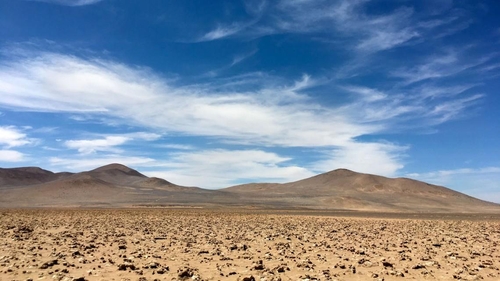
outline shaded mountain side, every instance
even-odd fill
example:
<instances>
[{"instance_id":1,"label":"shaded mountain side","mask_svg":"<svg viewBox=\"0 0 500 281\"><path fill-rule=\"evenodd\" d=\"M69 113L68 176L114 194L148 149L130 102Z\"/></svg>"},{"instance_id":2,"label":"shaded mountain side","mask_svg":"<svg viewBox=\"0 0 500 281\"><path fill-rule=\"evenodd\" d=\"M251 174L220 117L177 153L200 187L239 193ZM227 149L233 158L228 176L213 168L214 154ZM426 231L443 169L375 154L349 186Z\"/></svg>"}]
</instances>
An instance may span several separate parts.
<instances>
[{"instance_id":1,"label":"shaded mountain side","mask_svg":"<svg viewBox=\"0 0 500 281\"><path fill-rule=\"evenodd\" d=\"M0 187L7 186L20 186L36 184L42 183L54 180L58 178L58 175L50 171L45 170L37 167L21 167L19 168L9 168L11 169L0 168Z\"/></svg>"}]
</instances>

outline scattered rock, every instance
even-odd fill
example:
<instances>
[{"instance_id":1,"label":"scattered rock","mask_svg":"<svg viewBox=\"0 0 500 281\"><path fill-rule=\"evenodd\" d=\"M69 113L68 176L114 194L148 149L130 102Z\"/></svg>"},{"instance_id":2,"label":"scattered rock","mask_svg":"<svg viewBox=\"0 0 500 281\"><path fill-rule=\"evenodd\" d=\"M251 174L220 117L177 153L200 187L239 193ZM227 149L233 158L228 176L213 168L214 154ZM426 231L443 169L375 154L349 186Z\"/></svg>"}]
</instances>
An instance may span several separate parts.
<instances>
[{"instance_id":1,"label":"scattered rock","mask_svg":"<svg viewBox=\"0 0 500 281\"><path fill-rule=\"evenodd\" d=\"M191 268L187 267L183 267L178 270L178 277L183 278L189 278L193 277L194 273L194 270Z\"/></svg>"},{"instance_id":2,"label":"scattered rock","mask_svg":"<svg viewBox=\"0 0 500 281\"><path fill-rule=\"evenodd\" d=\"M119 264L118 266L118 270L123 271L128 270L126 269L134 270L136 269L135 265L130 263L122 263L124 264Z\"/></svg>"},{"instance_id":3,"label":"scattered rock","mask_svg":"<svg viewBox=\"0 0 500 281\"><path fill-rule=\"evenodd\" d=\"M58 264L58 260L56 259L52 260L51 260L44 263L40 266L40 269L46 269L55 265Z\"/></svg>"},{"instance_id":4,"label":"scattered rock","mask_svg":"<svg viewBox=\"0 0 500 281\"><path fill-rule=\"evenodd\" d=\"M395 266L391 263L386 261L383 261L382 264L384 267L389 267L393 268Z\"/></svg>"}]
</instances>

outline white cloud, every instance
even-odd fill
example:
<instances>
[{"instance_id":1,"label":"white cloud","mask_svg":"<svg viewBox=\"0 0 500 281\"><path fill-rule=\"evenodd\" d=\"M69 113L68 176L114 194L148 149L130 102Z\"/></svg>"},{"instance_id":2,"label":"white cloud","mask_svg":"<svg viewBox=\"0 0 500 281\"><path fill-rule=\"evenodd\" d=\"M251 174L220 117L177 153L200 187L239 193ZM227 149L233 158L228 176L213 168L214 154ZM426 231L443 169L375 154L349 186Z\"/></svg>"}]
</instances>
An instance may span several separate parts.
<instances>
[{"instance_id":1,"label":"white cloud","mask_svg":"<svg viewBox=\"0 0 500 281\"><path fill-rule=\"evenodd\" d=\"M25 59L12 64L0 66L0 91L2 95L1 104L11 107L32 110L54 112L85 112L89 114L96 113L122 119L137 125L191 135L211 136L249 143L290 146L313 146L338 145L360 134L373 132L374 128L348 120L333 108L326 108L314 103L302 103L306 97L296 92L305 88L311 83L307 75L290 87L273 87L251 92L212 92L206 86L176 87L168 85L166 81L147 71L129 68L123 65L104 61L86 61L68 56L53 54L44 54L38 57ZM310 138L315 134L318 138Z\"/></svg>"},{"instance_id":2,"label":"white cloud","mask_svg":"<svg viewBox=\"0 0 500 281\"><path fill-rule=\"evenodd\" d=\"M464 57L463 51L450 50L440 55L435 55L427 58L425 62L409 68L401 68L392 72L392 76L402 78L405 84L407 85L431 79L436 79L448 77L456 75L480 65L492 59L490 57L486 56L470 62L464 62L463 55Z\"/></svg>"},{"instance_id":3,"label":"white cloud","mask_svg":"<svg viewBox=\"0 0 500 281\"><path fill-rule=\"evenodd\" d=\"M162 145L158 145L158 147L169 148L169 149L182 150L191 150L195 149L195 147L190 145L178 144L164 144Z\"/></svg>"},{"instance_id":4,"label":"white cloud","mask_svg":"<svg viewBox=\"0 0 500 281\"><path fill-rule=\"evenodd\" d=\"M86 140L70 140L65 142L65 146L69 148L76 149L83 154L89 154L94 153L97 151L113 151L118 152L114 147L124 144L129 138L121 136L109 136L102 139Z\"/></svg>"},{"instance_id":5,"label":"white cloud","mask_svg":"<svg viewBox=\"0 0 500 281\"><path fill-rule=\"evenodd\" d=\"M94 4L104 0L29 0L27 1L32 1L45 2L50 3L63 5L70 6L81 6Z\"/></svg>"},{"instance_id":6,"label":"white cloud","mask_svg":"<svg viewBox=\"0 0 500 281\"><path fill-rule=\"evenodd\" d=\"M209 41L220 39L230 36L238 32L244 28L244 25L238 24L235 24L237 23L227 26L219 26L213 30L205 34L197 40L198 42Z\"/></svg>"},{"instance_id":7,"label":"white cloud","mask_svg":"<svg viewBox=\"0 0 500 281\"><path fill-rule=\"evenodd\" d=\"M439 181L451 177L459 175L465 175L472 174L476 175L485 174L496 173L500 174L500 167L486 167L482 168L464 168L452 170L441 170L433 172L423 173L415 173L407 174L407 176L412 177L425 179L435 181Z\"/></svg>"},{"instance_id":8,"label":"white cloud","mask_svg":"<svg viewBox=\"0 0 500 281\"><path fill-rule=\"evenodd\" d=\"M239 55L234 57L232 63L231 62L230 66L233 66L240 63L241 62L252 56L256 54L258 50L256 49L252 51L244 54Z\"/></svg>"},{"instance_id":9,"label":"white cloud","mask_svg":"<svg viewBox=\"0 0 500 281\"><path fill-rule=\"evenodd\" d=\"M306 169L292 164L288 165L286 162L292 159L280 156L274 153L267 152L260 150L227 150L219 149L217 150L209 150L177 153L172 155L169 159L160 162L161 169L150 170L145 172L146 175L164 178L177 184L188 186L195 186L212 189L225 187L250 181L255 182L287 182L307 178L315 174Z\"/></svg>"},{"instance_id":10,"label":"white cloud","mask_svg":"<svg viewBox=\"0 0 500 281\"><path fill-rule=\"evenodd\" d=\"M93 157L86 156L74 157L74 156L66 158L64 157L51 157L49 160L50 165L57 171L64 171L81 172L81 171L94 169L112 163L118 163L129 166L135 168L147 166L155 163L154 159L145 157L129 156L116 155L110 154L112 155L104 155Z\"/></svg>"},{"instance_id":11,"label":"white cloud","mask_svg":"<svg viewBox=\"0 0 500 281\"><path fill-rule=\"evenodd\" d=\"M20 162L26 159L23 153L13 150L1 150L0 148L0 162Z\"/></svg>"},{"instance_id":12,"label":"white cloud","mask_svg":"<svg viewBox=\"0 0 500 281\"><path fill-rule=\"evenodd\" d=\"M353 170L357 172L367 173L388 176L395 176L398 170L403 168L402 159L403 156L408 147L404 147L389 143L356 143L354 142L339 149L334 150L325 154L325 160L319 161L313 164L313 170L323 172L339 168L345 168Z\"/></svg>"},{"instance_id":13,"label":"white cloud","mask_svg":"<svg viewBox=\"0 0 500 281\"><path fill-rule=\"evenodd\" d=\"M418 28L411 19L413 12L412 8L401 8L389 14L375 16L363 13L363 6L367 1L363 0L359 1L350 0L336 1L292 1L286 0L277 2L273 5L272 3L258 5L258 12L250 14L253 18L246 23L219 24L214 30L207 33L196 41L204 41L215 40L242 33L246 36L257 37L277 33L309 33L321 31L326 38L333 37L341 37L353 39L354 44L358 50L371 53L396 47L420 36ZM435 28L442 24L434 23Z\"/></svg>"},{"instance_id":14,"label":"white cloud","mask_svg":"<svg viewBox=\"0 0 500 281\"><path fill-rule=\"evenodd\" d=\"M365 4L371 1L361 0L323 1L291 1L285 0L276 5L275 12L269 19L248 32L263 35L273 33L305 33L322 32L323 38L341 38L349 40L356 50L366 53L372 53L397 47L422 36L421 32L444 25L446 22L435 22L432 28L428 26L424 29L414 22L418 21L413 18L413 8L403 7L389 13L378 15L366 14Z\"/></svg>"},{"instance_id":15,"label":"white cloud","mask_svg":"<svg viewBox=\"0 0 500 281\"><path fill-rule=\"evenodd\" d=\"M7 148L16 147L25 145L29 144L33 142L33 140L30 140L25 133L24 133L19 129L13 126L0 126L0 145L4 145Z\"/></svg>"},{"instance_id":16,"label":"white cloud","mask_svg":"<svg viewBox=\"0 0 500 281\"><path fill-rule=\"evenodd\" d=\"M116 152L114 153L121 152L117 147L131 141L136 140L140 140L151 141L156 140L162 135L151 133L137 132L133 133L118 135L112 135L104 136L103 138L95 139L68 140L64 143L66 147L73 149L77 149L80 153L85 154L89 154L94 153L99 151Z\"/></svg>"},{"instance_id":17,"label":"white cloud","mask_svg":"<svg viewBox=\"0 0 500 281\"><path fill-rule=\"evenodd\" d=\"M443 123L450 120L455 118L455 117L463 112L465 108L468 108L479 100L485 96L481 94L476 94L465 98L452 100L446 103L439 104L432 109L428 114L435 117L435 121L433 122L439 123Z\"/></svg>"},{"instance_id":18,"label":"white cloud","mask_svg":"<svg viewBox=\"0 0 500 281\"><path fill-rule=\"evenodd\" d=\"M387 94L372 88L357 86L344 86L346 87L342 87L350 92L360 95L362 99L368 102L371 102L383 100L387 98Z\"/></svg>"},{"instance_id":19,"label":"white cloud","mask_svg":"<svg viewBox=\"0 0 500 281\"><path fill-rule=\"evenodd\" d=\"M223 79L200 85L177 86L169 80L158 76L147 69L130 67L112 61L90 60L54 53L25 53L24 57L16 57L0 65L0 105L17 109L75 114L113 118L114 122L185 136L211 137L218 143L291 147L335 148L331 162L326 161L318 170L325 171L345 165L355 170L390 175L403 166L399 159L403 150L381 142L361 143L355 140L360 136L374 134L387 131L394 120L404 116L404 120L437 120L446 121L468 108L480 95L458 99L449 98L445 101L437 99L429 105L411 97L389 94L380 90L352 85L346 88L357 96L351 102L330 107L323 106L303 92L319 83L306 74L297 81L291 82L260 74L245 75ZM135 133L119 135L103 135L93 138L66 140L65 145L84 154L102 151L118 153L120 145L132 140L157 140L161 135L146 133ZM378 170L369 170L358 150L366 152L366 157L380 162Z\"/></svg>"}]
</instances>

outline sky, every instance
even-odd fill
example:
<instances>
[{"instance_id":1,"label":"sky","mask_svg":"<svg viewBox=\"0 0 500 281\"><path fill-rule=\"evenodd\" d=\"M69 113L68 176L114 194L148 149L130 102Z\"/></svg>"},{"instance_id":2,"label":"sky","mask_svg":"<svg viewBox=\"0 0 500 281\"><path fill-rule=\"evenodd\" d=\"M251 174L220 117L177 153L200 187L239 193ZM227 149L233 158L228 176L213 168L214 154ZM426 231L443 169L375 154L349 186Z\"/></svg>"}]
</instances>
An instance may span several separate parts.
<instances>
[{"instance_id":1,"label":"sky","mask_svg":"<svg viewBox=\"0 0 500 281\"><path fill-rule=\"evenodd\" d=\"M500 202L500 34L500 1L418 0L337 0L173 1L89 0L0 0L0 167L38 166L48 170L79 172L111 163L122 163L147 175L160 177L177 184L213 189L251 182L290 182L339 168L391 177L407 177L445 186L488 201Z\"/></svg>"}]
</instances>

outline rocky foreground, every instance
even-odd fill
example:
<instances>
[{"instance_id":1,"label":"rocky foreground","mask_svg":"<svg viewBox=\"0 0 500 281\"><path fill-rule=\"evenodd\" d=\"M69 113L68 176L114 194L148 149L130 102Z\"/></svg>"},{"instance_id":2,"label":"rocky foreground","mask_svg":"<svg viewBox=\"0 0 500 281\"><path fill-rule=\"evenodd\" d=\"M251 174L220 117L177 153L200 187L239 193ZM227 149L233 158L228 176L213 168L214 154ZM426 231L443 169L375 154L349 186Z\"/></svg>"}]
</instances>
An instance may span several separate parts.
<instances>
[{"instance_id":1,"label":"rocky foreground","mask_svg":"<svg viewBox=\"0 0 500 281\"><path fill-rule=\"evenodd\" d=\"M500 221L476 220L429 220L354 218L276 214L253 214L195 210L28 210L0 211L0 280L246 280L500 280Z\"/></svg>"}]
</instances>

